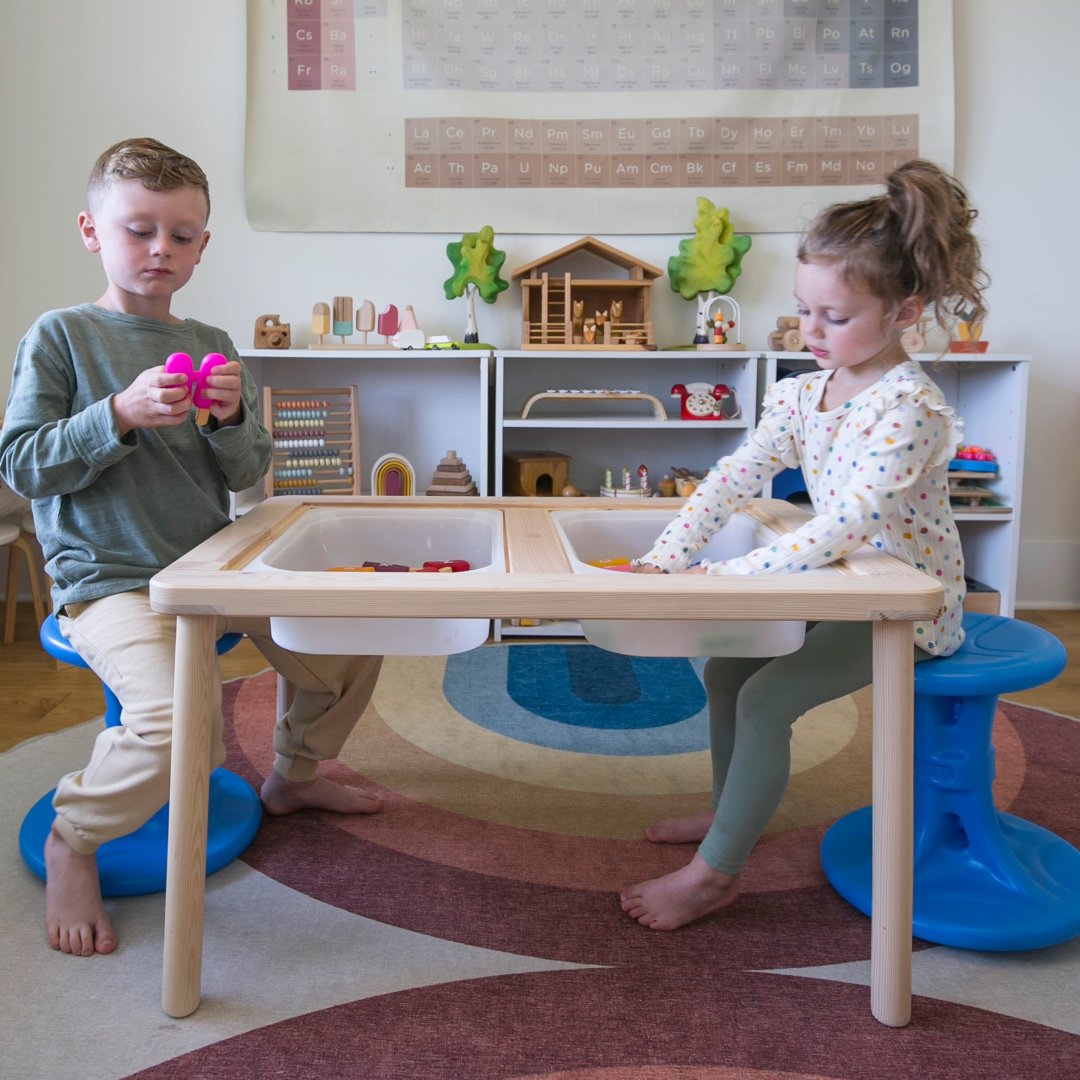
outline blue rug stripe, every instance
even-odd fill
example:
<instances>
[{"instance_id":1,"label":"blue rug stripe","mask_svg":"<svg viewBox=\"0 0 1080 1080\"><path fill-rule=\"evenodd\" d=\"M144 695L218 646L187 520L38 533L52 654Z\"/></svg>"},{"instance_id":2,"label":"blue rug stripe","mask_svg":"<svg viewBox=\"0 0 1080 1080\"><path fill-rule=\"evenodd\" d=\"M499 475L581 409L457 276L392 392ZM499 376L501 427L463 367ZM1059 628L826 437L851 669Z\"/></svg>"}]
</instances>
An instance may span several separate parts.
<instances>
[{"instance_id":1,"label":"blue rug stripe","mask_svg":"<svg viewBox=\"0 0 1080 1080\"><path fill-rule=\"evenodd\" d=\"M618 756L658 756L707 750L709 743L707 699L701 681L704 659L628 658L643 699L623 706L583 701L572 693L566 653L570 650L588 650L609 656L589 646L532 645L524 646L484 647L448 658L442 689L449 704L466 718L487 730L530 744L571 752ZM515 701L508 689L511 665L518 663L517 654L539 654L519 670L534 677L520 680ZM589 727L572 719L575 713L590 716ZM554 670L555 678L545 681L534 676ZM544 710L542 714L522 705L523 699ZM653 726L662 715L668 717L663 726ZM698 703L697 711L687 715L691 705Z\"/></svg>"}]
</instances>

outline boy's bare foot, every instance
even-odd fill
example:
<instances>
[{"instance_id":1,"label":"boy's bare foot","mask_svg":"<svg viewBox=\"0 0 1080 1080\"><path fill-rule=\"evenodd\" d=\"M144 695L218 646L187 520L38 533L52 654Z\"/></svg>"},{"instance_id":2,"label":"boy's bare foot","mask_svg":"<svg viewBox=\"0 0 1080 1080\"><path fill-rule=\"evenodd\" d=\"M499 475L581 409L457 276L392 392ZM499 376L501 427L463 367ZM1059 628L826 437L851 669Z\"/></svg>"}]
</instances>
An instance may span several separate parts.
<instances>
[{"instance_id":1,"label":"boy's bare foot","mask_svg":"<svg viewBox=\"0 0 1080 1080\"><path fill-rule=\"evenodd\" d=\"M112 952L118 941L102 900L95 855L78 854L53 828L47 838L44 851L47 877L46 890L46 927L50 943L54 949L77 956L91 956L95 951L104 954Z\"/></svg>"},{"instance_id":2,"label":"boy's bare foot","mask_svg":"<svg viewBox=\"0 0 1080 1080\"><path fill-rule=\"evenodd\" d=\"M267 813L274 816L286 815L301 809L317 809L349 814L373 814L382 809L382 802L354 788L341 785L323 776L307 782L288 781L272 768L261 789L260 795L263 806Z\"/></svg>"},{"instance_id":3,"label":"boy's bare foot","mask_svg":"<svg viewBox=\"0 0 1080 1080\"><path fill-rule=\"evenodd\" d=\"M733 903L739 894L739 874L732 876L716 870L707 865L698 853L686 867L665 876L636 885L626 890L621 897L623 910L646 927L657 930L674 930Z\"/></svg>"},{"instance_id":4,"label":"boy's bare foot","mask_svg":"<svg viewBox=\"0 0 1080 1080\"><path fill-rule=\"evenodd\" d=\"M647 839L655 843L669 843L674 844L703 841L714 821L715 811L710 810L699 814L663 819L646 830Z\"/></svg>"}]
</instances>

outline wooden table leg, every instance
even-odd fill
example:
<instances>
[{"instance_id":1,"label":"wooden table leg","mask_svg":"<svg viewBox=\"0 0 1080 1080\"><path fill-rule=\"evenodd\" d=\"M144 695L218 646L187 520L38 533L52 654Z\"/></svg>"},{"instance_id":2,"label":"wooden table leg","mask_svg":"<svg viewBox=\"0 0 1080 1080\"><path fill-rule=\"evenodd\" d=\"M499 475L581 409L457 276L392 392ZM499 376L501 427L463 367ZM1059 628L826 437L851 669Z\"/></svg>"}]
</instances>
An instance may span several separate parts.
<instances>
[{"instance_id":1,"label":"wooden table leg","mask_svg":"<svg viewBox=\"0 0 1080 1080\"><path fill-rule=\"evenodd\" d=\"M905 621L882 621L873 623L873 862L871 972L871 1007L874 1018L894 1028L908 1024L911 1014L911 959L913 864L913 791L914 667L912 623Z\"/></svg>"},{"instance_id":2,"label":"wooden table leg","mask_svg":"<svg viewBox=\"0 0 1080 1080\"><path fill-rule=\"evenodd\" d=\"M194 1012L200 1003L210 759L209 732L210 687L215 656L216 618L207 616L179 616L177 622L169 830L168 841L162 1006L165 1013L178 1019Z\"/></svg>"}]
</instances>

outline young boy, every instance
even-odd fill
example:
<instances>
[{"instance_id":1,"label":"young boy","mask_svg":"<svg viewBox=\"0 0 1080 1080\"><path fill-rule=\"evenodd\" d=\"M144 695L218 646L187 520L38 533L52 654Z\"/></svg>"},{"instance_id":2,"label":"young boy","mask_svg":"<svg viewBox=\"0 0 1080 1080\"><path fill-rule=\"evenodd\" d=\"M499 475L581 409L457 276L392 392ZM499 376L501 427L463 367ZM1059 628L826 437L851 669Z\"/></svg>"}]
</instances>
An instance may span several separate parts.
<instances>
[{"instance_id":1,"label":"young boy","mask_svg":"<svg viewBox=\"0 0 1080 1080\"><path fill-rule=\"evenodd\" d=\"M79 226L86 249L100 254L109 286L97 303L45 313L20 343L0 444L0 473L14 491L32 499L38 536L45 552L60 629L122 703L122 724L99 734L88 766L61 779L53 803L57 816L46 846L46 929L53 948L83 956L113 951L117 938L101 900L95 855L98 845L139 828L168 800L176 619L151 611L147 585L155 573L228 524L229 492L247 488L263 477L271 459L271 438L258 421L257 390L224 331L171 315L171 297L188 282L208 243L209 192L205 175L195 162L152 139L133 139L111 146L94 165ZM277 670L297 687L295 700L274 731L275 764L260 793L266 812L282 815L306 807L349 813L375 813L380 802L317 775L317 761L335 757L369 701L382 659L291 654L272 643L268 619L220 620L219 632L244 631ZM182 377L165 373L163 363L173 351L191 354L196 364L210 351L230 357L209 379L210 420L196 428L193 403ZM224 761L219 677L212 693L212 768Z\"/></svg>"}]
</instances>

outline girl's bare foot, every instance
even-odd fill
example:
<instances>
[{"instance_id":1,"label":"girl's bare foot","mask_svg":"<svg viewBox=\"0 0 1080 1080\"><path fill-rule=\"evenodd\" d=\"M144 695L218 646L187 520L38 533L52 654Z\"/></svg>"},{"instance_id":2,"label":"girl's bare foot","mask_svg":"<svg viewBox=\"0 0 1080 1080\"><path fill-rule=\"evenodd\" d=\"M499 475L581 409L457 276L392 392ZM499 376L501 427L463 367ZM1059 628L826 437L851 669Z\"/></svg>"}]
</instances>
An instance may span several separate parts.
<instances>
[{"instance_id":1,"label":"girl's bare foot","mask_svg":"<svg viewBox=\"0 0 1080 1080\"><path fill-rule=\"evenodd\" d=\"M698 814L675 818L666 818L647 829L646 835L649 840L656 843L676 843L701 842L707 834L715 816L715 810Z\"/></svg>"},{"instance_id":2,"label":"girl's bare foot","mask_svg":"<svg viewBox=\"0 0 1080 1080\"><path fill-rule=\"evenodd\" d=\"M260 796L264 809L272 816L286 815L301 809L317 809L349 814L374 814L383 808L381 801L354 788L341 785L323 776L307 782L295 782L287 780L272 768L261 789Z\"/></svg>"},{"instance_id":3,"label":"girl's bare foot","mask_svg":"<svg viewBox=\"0 0 1080 1080\"><path fill-rule=\"evenodd\" d=\"M78 854L53 828L45 842L46 886L46 927L50 943L54 949L78 956L91 956L96 952L106 954L116 949L117 939L102 900L95 855Z\"/></svg>"},{"instance_id":4,"label":"girl's bare foot","mask_svg":"<svg viewBox=\"0 0 1080 1080\"><path fill-rule=\"evenodd\" d=\"M686 867L660 878L641 883L626 890L621 897L623 910L646 927L657 930L674 930L733 903L739 894L739 874L732 876L713 869L696 853L694 858Z\"/></svg>"}]
</instances>

